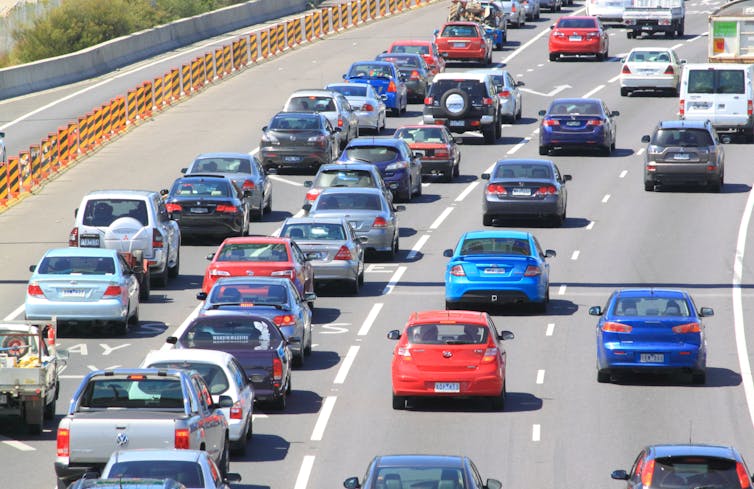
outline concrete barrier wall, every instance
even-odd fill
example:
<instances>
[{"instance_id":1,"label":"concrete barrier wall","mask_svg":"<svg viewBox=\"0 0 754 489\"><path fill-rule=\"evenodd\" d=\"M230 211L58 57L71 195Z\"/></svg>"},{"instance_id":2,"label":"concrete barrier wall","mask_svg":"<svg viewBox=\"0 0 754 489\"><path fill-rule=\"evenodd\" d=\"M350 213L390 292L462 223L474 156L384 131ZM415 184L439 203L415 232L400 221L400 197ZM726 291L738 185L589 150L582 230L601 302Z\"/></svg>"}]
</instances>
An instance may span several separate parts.
<instances>
[{"instance_id":1,"label":"concrete barrier wall","mask_svg":"<svg viewBox=\"0 0 754 489\"><path fill-rule=\"evenodd\" d=\"M246 3L178 21L162 26L112 40L78 52L22 65L0 69L0 100L79 81L104 74L118 68L200 40L303 11L307 8L308 0L253 0Z\"/></svg>"}]
</instances>

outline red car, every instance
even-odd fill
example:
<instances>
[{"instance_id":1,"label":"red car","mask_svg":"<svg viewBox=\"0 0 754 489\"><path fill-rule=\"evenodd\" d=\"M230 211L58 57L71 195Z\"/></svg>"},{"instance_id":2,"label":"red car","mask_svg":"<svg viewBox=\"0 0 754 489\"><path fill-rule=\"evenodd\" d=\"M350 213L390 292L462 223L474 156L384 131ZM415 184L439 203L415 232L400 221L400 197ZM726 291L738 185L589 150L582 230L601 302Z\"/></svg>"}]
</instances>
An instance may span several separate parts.
<instances>
[{"instance_id":1,"label":"red car","mask_svg":"<svg viewBox=\"0 0 754 489\"><path fill-rule=\"evenodd\" d=\"M445 60L440 55L436 45L433 41L415 40L400 40L392 43L387 52L390 53L408 53L419 54L423 57L429 68L432 75L445 71Z\"/></svg>"},{"instance_id":2,"label":"red car","mask_svg":"<svg viewBox=\"0 0 754 489\"><path fill-rule=\"evenodd\" d=\"M475 61L485 66L492 63L492 45L490 40L485 37L485 32L478 23L472 22L447 22L442 28L435 39L439 53L443 57L447 60L462 61Z\"/></svg>"},{"instance_id":3,"label":"red car","mask_svg":"<svg viewBox=\"0 0 754 489\"><path fill-rule=\"evenodd\" d=\"M268 237L239 237L225 239L216 252L208 255L207 259L211 261L205 272L202 287L203 292L208 293L218 278L236 276L265 276L286 277L292 280L302 297L309 293L313 293L314 277L312 266L308 259L298 246L288 238Z\"/></svg>"},{"instance_id":4,"label":"red car","mask_svg":"<svg viewBox=\"0 0 754 489\"><path fill-rule=\"evenodd\" d=\"M442 175L443 182L449 182L459 174L460 156L460 150L453 136L445 126L437 125L409 125L398 128L392 136L401 139L407 142L412 153L420 155L422 163L421 175Z\"/></svg>"},{"instance_id":5,"label":"red car","mask_svg":"<svg viewBox=\"0 0 754 489\"><path fill-rule=\"evenodd\" d=\"M513 338L513 333L509 331L498 332L490 316L486 312L437 310L413 313L409 319L402 334L396 329L386 334L389 339L399 340L393 352L392 371L393 409L405 409L408 398L417 397L484 397L490 399L493 409L504 410L505 394L506 354L501 342Z\"/></svg>"},{"instance_id":6,"label":"red car","mask_svg":"<svg viewBox=\"0 0 754 489\"><path fill-rule=\"evenodd\" d=\"M597 60L602 61L608 57L609 41L605 28L597 18L592 16L563 16L552 26L548 44L550 61L557 61L561 55L596 55Z\"/></svg>"}]
</instances>

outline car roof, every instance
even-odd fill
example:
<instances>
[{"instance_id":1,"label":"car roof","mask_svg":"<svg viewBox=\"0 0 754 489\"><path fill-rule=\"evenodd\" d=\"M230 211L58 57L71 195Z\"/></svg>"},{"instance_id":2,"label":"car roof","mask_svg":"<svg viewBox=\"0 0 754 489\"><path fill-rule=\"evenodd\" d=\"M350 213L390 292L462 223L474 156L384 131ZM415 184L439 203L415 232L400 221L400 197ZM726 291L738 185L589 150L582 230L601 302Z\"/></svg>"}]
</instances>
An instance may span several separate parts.
<instances>
[{"instance_id":1,"label":"car roof","mask_svg":"<svg viewBox=\"0 0 754 489\"><path fill-rule=\"evenodd\" d=\"M388 62L379 60L375 60L373 59L371 60L365 60L353 62L351 66L358 64L366 63L382 65L390 66L394 66L393 62Z\"/></svg>"},{"instance_id":2,"label":"car roof","mask_svg":"<svg viewBox=\"0 0 754 489\"><path fill-rule=\"evenodd\" d=\"M283 226L290 224L322 223L329 224L339 224L344 225L349 221L344 217L292 217L294 218L289 218L284 221Z\"/></svg>"},{"instance_id":3,"label":"car roof","mask_svg":"<svg viewBox=\"0 0 754 489\"><path fill-rule=\"evenodd\" d=\"M527 239L532 235L529 232L513 230L477 230L464 233L463 239L477 238L504 238Z\"/></svg>"},{"instance_id":4,"label":"car roof","mask_svg":"<svg viewBox=\"0 0 754 489\"><path fill-rule=\"evenodd\" d=\"M288 238L268 236L248 236L244 237L236 237L226 238L221 245L232 244L281 244L290 243L290 239Z\"/></svg>"},{"instance_id":5,"label":"car roof","mask_svg":"<svg viewBox=\"0 0 754 489\"><path fill-rule=\"evenodd\" d=\"M348 148L363 146L380 146L399 147L406 143L400 139L387 136L378 136L374 137L364 136L360 136L348 142Z\"/></svg>"},{"instance_id":6,"label":"car roof","mask_svg":"<svg viewBox=\"0 0 754 489\"><path fill-rule=\"evenodd\" d=\"M688 297L688 292L678 289L669 289L653 288L649 288L641 288L619 289L617 292L617 296L624 297L642 297L650 295L662 298L670 298L679 299Z\"/></svg>"},{"instance_id":7,"label":"car roof","mask_svg":"<svg viewBox=\"0 0 754 489\"><path fill-rule=\"evenodd\" d=\"M707 129L707 120L668 120L666 121L662 121L658 123L658 128L663 129L695 128Z\"/></svg>"},{"instance_id":8,"label":"car roof","mask_svg":"<svg viewBox=\"0 0 754 489\"><path fill-rule=\"evenodd\" d=\"M390 52L386 53L381 53L376 57L381 58L405 57L418 58L422 58L422 55L417 53L397 53ZM382 59L378 59L376 60L380 60Z\"/></svg>"},{"instance_id":9,"label":"car roof","mask_svg":"<svg viewBox=\"0 0 754 489\"><path fill-rule=\"evenodd\" d=\"M346 193L351 194L358 193L375 194L381 196L383 195L382 190L378 188L374 187L325 187L320 194L321 196L325 194L342 193Z\"/></svg>"},{"instance_id":10,"label":"car roof","mask_svg":"<svg viewBox=\"0 0 754 489\"><path fill-rule=\"evenodd\" d=\"M280 116L288 117L291 116L298 116L314 118L319 118L324 116L318 112L300 112L296 111L288 112L282 111L275 114L273 118Z\"/></svg>"},{"instance_id":11,"label":"car roof","mask_svg":"<svg viewBox=\"0 0 754 489\"><path fill-rule=\"evenodd\" d=\"M207 158L229 158L248 159L252 159L252 155L248 153L238 152L211 152L209 153L202 153L197 155L194 159Z\"/></svg>"},{"instance_id":12,"label":"car roof","mask_svg":"<svg viewBox=\"0 0 754 489\"><path fill-rule=\"evenodd\" d=\"M557 103L574 103L593 102L597 103L602 104L602 99L596 98L577 98L572 97L568 98L559 98L553 99L550 105Z\"/></svg>"},{"instance_id":13,"label":"car roof","mask_svg":"<svg viewBox=\"0 0 754 489\"><path fill-rule=\"evenodd\" d=\"M148 197L156 193L155 191L147 190L138 190L124 189L122 190L116 189L112 190L98 190L92 191L86 194L85 198L96 197Z\"/></svg>"},{"instance_id":14,"label":"car roof","mask_svg":"<svg viewBox=\"0 0 754 489\"><path fill-rule=\"evenodd\" d=\"M434 128L442 130L446 128L445 127L444 125L432 125L415 124L411 124L407 125L403 125L395 129L397 131L401 129L432 129Z\"/></svg>"},{"instance_id":15,"label":"car roof","mask_svg":"<svg viewBox=\"0 0 754 489\"><path fill-rule=\"evenodd\" d=\"M234 356L224 351L215 350L193 349L170 349L168 350L153 350L147 353L142 363L144 366L148 362L151 364L158 362L171 361L189 361L219 365L226 365Z\"/></svg>"},{"instance_id":16,"label":"car roof","mask_svg":"<svg viewBox=\"0 0 754 489\"><path fill-rule=\"evenodd\" d=\"M412 324L434 322L445 322L454 321L466 323L471 323L487 325L487 316L485 312L457 310L430 310L412 313L409 318L408 322Z\"/></svg>"},{"instance_id":17,"label":"car roof","mask_svg":"<svg viewBox=\"0 0 754 489\"><path fill-rule=\"evenodd\" d=\"M550 166L554 166L554 162L552 160L542 159L501 159L496 162L494 166L503 166L507 164L544 164Z\"/></svg>"},{"instance_id":18,"label":"car roof","mask_svg":"<svg viewBox=\"0 0 754 489\"><path fill-rule=\"evenodd\" d=\"M378 173L379 171L376 166L370 163L354 162L343 162L339 163L331 163L323 165L320 168L321 171L328 170L344 170L348 169L355 170L364 170L372 172Z\"/></svg>"},{"instance_id":19,"label":"car roof","mask_svg":"<svg viewBox=\"0 0 754 489\"><path fill-rule=\"evenodd\" d=\"M486 81L486 80L490 73L482 73L471 71L467 72L445 72L436 74L433 79L433 83L438 81L445 80L474 80L482 82Z\"/></svg>"},{"instance_id":20,"label":"car roof","mask_svg":"<svg viewBox=\"0 0 754 489\"><path fill-rule=\"evenodd\" d=\"M336 95L332 91L325 89L300 89L293 92L289 97L289 99L295 96L328 96L333 97Z\"/></svg>"},{"instance_id":21,"label":"car roof","mask_svg":"<svg viewBox=\"0 0 754 489\"><path fill-rule=\"evenodd\" d=\"M443 24L443 28L447 26L460 25L480 26L477 22L465 21L453 21L451 22L447 22Z\"/></svg>"},{"instance_id":22,"label":"car roof","mask_svg":"<svg viewBox=\"0 0 754 489\"><path fill-rule=\"evenodd\" d=\"M104 248L73 247L68 247L66 248L56 248L47 250L45 254L46 257L58 257L62 256L67 257L109 257L116 258L117 250Z\"/></svg>"},{"instance_id":23,"label":"car roof","mask_svg":"<svg viewBox=\"0 0 754 489\"><path fill-rule=\"evenodd\" d=\"M376 457L376 462L379 467L400 467L423 466L433 466L454 467L463 468L464 457L460 456L444 455L404 454L406 455L385 455Z\"/></svg>"},{"instance_id":24,"label":"car roof","mask_svg":"<svg viewBox=\"0 0 754 489\"><path fill-rule=\"evenodd\" d=\"M161 460L182 461L199 461L206 451L187 449L146 449L133 449L119 450L111 454L111 459L116 458L118 462L135 461L157 461ZM187 349L183 350L177 350L186 352L193 351L200 351L206 353L217 353L229 356L233 356L225 352L206 350L194 350Z\"/></svg>"},{"instance_id":25,"label":"car roof","mask_svg":"<svg viewBox=\"0 0 754 489\"><path fill-rule=\"evenodd\" d=\"M653 454L654 458L661 457L691 455L706 456L742 460L741 456L736 449L730 446L699 444L663 444L661 445L651 445L647 447Z\"/></svg>"},{"instance_id":26,"label":"car roof","mask_svg":"<svg viewBox=\"0 0 754 489\"><path fill-rule=\"evenodd\" d=\"M391 44L391 48L393 46L405 45L403 46L418 46L431 45L433 42L429 40L419 40L413 39L415 40L399 40L395 41Z\"/></svg>"}]
</instances>

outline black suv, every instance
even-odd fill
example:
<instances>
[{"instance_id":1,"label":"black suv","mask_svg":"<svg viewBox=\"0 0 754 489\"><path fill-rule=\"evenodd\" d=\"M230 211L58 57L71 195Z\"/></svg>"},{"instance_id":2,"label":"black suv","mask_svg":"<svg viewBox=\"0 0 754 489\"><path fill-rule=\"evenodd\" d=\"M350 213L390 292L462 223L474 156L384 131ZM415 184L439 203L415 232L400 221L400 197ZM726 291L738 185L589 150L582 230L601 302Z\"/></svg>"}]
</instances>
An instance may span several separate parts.
<instances>
[{"instance_id":1,"label":"black suv","mask_svg":"<svg viewBox=\"0 0 754 489\"><path fill-rule=\"evenodd\" d=\"M452 132L459 133L470 131L478 131L482 133L486 144L493 144L501 135L501 127L499 117L499 101L497 97L493 80L489 74L464 73L441 73L435 76L426 99L423 112L423 120L425 124L433 124L441 122Z\"/></svg>"}]
</instances>

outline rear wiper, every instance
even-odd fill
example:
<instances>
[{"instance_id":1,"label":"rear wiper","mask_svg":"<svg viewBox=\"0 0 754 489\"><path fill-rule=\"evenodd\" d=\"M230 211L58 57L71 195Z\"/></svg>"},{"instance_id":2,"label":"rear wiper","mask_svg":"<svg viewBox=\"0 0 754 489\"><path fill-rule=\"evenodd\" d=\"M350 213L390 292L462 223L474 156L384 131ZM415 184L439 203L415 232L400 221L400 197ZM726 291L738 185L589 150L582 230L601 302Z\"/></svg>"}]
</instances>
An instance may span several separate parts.
<instances>
[{"instance_id":1,"label":"rear wiper","mask_svg":"<svg viewBox=\"0 0 754 489\"><path fill-rule=\"evenodd\" d=\"M461 345L472 344L475 342L471 342L462 340L447 340L446 339L445 344L450 345Z\"/></svg>"}]
</instances>

